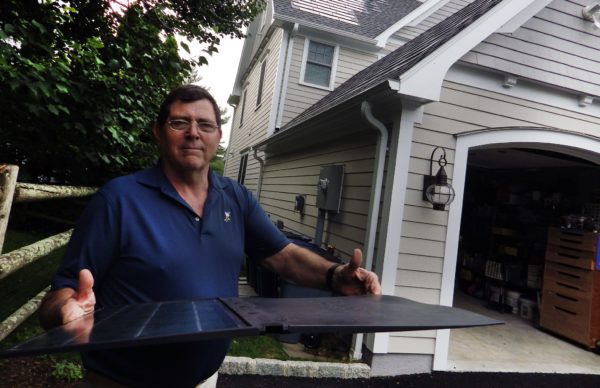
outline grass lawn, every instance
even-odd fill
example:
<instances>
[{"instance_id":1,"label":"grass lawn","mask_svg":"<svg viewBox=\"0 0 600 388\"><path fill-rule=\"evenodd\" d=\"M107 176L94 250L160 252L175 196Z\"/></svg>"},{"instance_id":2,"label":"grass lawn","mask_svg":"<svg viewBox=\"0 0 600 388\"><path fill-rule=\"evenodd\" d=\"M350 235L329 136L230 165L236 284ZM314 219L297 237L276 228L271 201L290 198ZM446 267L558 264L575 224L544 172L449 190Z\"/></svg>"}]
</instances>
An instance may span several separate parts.
<instances>
[{"instance_id":1,"label":"grass lawn","mask_svg":"<svg viewBox=\"0 0 600 388\"><path fill-rule=\"evenodd\" d=\"M239 337L233 338L228 354L230 356L240 356L252 358L265 358L283 360L289 360L290 358L285 352L281 343L273 337L267 336L257 336L255 337Z\"/></svg>"}]
</instances>

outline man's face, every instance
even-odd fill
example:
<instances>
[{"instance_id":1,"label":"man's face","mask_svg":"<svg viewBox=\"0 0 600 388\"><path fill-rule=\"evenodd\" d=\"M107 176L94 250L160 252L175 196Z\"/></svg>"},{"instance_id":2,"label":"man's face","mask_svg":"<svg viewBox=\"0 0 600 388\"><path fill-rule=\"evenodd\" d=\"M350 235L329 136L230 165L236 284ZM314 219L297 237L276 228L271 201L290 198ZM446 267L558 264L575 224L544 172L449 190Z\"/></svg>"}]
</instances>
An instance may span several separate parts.
<instances>
[{"instance_id":1,"label":"man's face","mask_svg":"<svg viewBox=\"0 0 600 388\"><path fill-rule=\"evenodd\" d=\"M183 174L207 169L211 160L216 153L221 137L221 132L220 128L211 133L202 132L194 122L217 123L213 107L209 100L204 99L191 102L176 101L171 105L169 117L163 128L154 127L153 132L159 148L164 163L164 167L178 173ZM192 123L192 128L185 130L171 130L169 122L173 120L185 120Z\"/></svg>"}]
</instances>

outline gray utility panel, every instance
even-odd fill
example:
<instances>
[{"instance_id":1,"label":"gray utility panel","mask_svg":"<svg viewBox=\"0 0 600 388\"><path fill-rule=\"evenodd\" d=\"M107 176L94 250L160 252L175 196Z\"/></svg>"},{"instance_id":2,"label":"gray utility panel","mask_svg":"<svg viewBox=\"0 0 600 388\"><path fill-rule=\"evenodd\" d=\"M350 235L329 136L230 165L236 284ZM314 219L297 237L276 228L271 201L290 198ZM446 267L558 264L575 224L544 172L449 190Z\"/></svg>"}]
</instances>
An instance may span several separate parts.
<instances>
[{"instance_id":1,"label":"gray utility panel","mask_svg":"<svg viewBox=\"0 0 600 388\"><path fill-rule=\"evenodd\" d=\"M344 174L344 167L341 165L329 165L325 166L321 166L320 171L319 179L317 187L317 196L316 205L318 209L335 212L335 213L339 212Z\"/></svg>"}]
</instances>

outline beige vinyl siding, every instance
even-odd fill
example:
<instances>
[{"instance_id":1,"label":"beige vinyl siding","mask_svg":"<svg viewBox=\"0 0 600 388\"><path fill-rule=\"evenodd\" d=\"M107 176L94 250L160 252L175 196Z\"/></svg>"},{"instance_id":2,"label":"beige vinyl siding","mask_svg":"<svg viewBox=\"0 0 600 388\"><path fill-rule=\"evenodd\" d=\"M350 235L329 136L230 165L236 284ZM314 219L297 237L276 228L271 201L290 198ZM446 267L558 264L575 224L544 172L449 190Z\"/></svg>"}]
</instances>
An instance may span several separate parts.
<instances>
[{"instance_id":1,"label":"beige vinyl siding","mask_svg":"<svg viewBox=\"0 0 600 388\"><path fill-rule=\"evenodd\" d=\"M302 75L301 73L303 56L306 40L306 36L299 35L294 38L292 59L290 65L290 69L285 102L282 118L282 127L291 120L328 94L330 91L316 87L308 86L300 83ZM357 51L343 46L339 46L338 51L337 62L335 65L335 76L334 87L338 86L355 74L361 70L375 62L379 58L374 54L369 54ZM328 44L335 45L335 42L329 42L318 39L316 41Z\"/></svg>"},{"instance_id":2,"label":"beige vinyl siding","mask_svg":"<svg viewBox=\"0 0 600 388\"><path fill-rule=\"evenodd\" d=\"M342 256L348 258L355 247L362 247L364 241L369 205L375 142L375 134L366 133L345 140L296 153L269 157L265 170L261 195L261 204L274 222L283 221L286 229L313 238L317 219L318 210L316 206L317 183L321 166L330 164L343 165L345 170L340 211L326 220L322 242L334 245ZM304 218L293 210L295 195L305 195L306 206Z\"/></svg>"},{"instance_id":3,"label":"beige vinyl siding","mask_svg":"<svg viewBox=\"0 0 600 388\"><path fill-rule=\"evenodd\" d=\"M391 336L389 342L389 349L414 349L410 354L433 354L435 347L435 340L432 338L419 338L399 336Z\"/></svg>"},{"instance_id":4,"label":"beige vinyl siding","mask_svg":"<svg viewBox=\"0 0 600 388\"><path fill-rule=\"evenodd\" d=\"M583 6L589 3L585 1L568 2L570 1L554 1L512 34L494 34L472 50L463 60L470 63L488 67L517 76L555 85L595 96L600 96L600 53L598 46L600 32L592 23L582 19L581 13Z\"/></svg>"},{"instance_id":5,"label":"beige vinyl siding","mask_svg":"<svg viewBox=\"0 0 600 388\"><path fill-rule=\"evenodd\" d=\"M452 0L440 8L422 21L422 22L415 26L406 26L399 30L399 31L392 35L393 38L406 41L411 40L441 21L445 19L474 1L475 0Z\"/></svg>"},{"instance_id":6,"label":"beige vinyl siding","mask_svg":"<svg viewBox=\"0 0 600 388\"><path fill-rule=\"evenodd\" d=\"M241 104L238 107L234 109L231 118L230 137L229 142L226 146L225 161L223 175L230 178L235 179L237 178L237 173L239 166L240 158L235 155L233 151L234 137L239 130L239 126L236 131L236 123L240 124L238 119L241 109Z\"/></svg>"},{"instance_id":7,"label":"beige vinyl siding","mask_svg":"<svg viewBox=\"0 0 600 388\"><path fill-rule=\"evenodd\" d=\"M429 174L429 161L434 148L441 145L446 148L448 164L445 168L452 182L455 141L454 134L486 128L515 127L523 126L548 127L590 135L600 136L600 118L588 116L580 113L451 82L445 82L440 101L426 105L422 123L415 127L412 146L399 256L395 291L397 295L426 303L439 304L448 212L434 211L429 204L421 199L423 174ZM410 333L390 335L390 353L409 353L432 354L435 341L435 332L425 332L425 337L430 336L431 343L425 338L412 338ZM436 160L440 155L435 152L433 174L437 172Z\"/></svg>"},{"instance_id":8,"label":"beige vinyl siding","mask_svg":"<svg viewBox=\"0 0 600 388\"><path fill-rule=\"evenodd\" d=\"M243 101L239 103L235 111L232 126L232 131L227 152L229 153L224 175L236 180L240 159L239 151L266 139L270 116L276 112L271 112L272 102L275 90L275 84L279 63L279 51L281 47L283 32L278 28L272 36L263 55L255 64L244 83L246 87L246 98L242 125L240 125L240 118ZM260 164L249 154L245 183L247 187L256 193ZM256 106L261 68L263 60L267 61L262 92L261 104Z\"/></svg>"}]
</instances>

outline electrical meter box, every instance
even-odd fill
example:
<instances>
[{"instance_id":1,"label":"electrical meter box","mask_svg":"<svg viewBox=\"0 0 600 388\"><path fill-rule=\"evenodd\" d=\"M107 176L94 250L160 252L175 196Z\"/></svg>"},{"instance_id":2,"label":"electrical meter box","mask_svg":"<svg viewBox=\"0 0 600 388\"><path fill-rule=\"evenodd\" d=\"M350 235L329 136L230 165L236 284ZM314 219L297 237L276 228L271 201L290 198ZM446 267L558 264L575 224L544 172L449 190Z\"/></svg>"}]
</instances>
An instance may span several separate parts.
<instances>
[{"instance_id":1,"label":"electrical meter box","mask_svg":"<svg viewBox=\"0 0 600 388\"><path fill-rule=\"evenodd\" d=\"M317 208L327 211L338 212L340 207L343 181L344 169L343 165L329 165L325 166L321 166L320 171L319 180L317 186L317 195L316 204Z\"/></svg>"}]
</instances>

